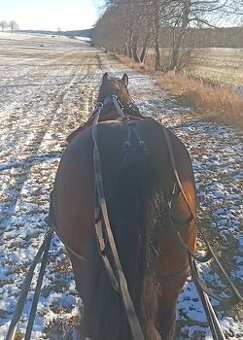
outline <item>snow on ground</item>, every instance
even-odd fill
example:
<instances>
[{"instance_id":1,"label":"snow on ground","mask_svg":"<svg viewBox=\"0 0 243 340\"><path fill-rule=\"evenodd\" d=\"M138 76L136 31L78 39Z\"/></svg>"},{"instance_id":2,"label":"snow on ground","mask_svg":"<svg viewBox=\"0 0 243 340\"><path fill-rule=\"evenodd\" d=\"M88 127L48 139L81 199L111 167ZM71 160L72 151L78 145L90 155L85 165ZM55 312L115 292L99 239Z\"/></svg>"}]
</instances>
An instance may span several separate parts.
<instances>
[{"instance_id":1,"label":"snow on ground","mask_svg":"<svg viewBox=\"0 0 243 340\"><path fill-rule=\"evenodd\" d=\"M0 54L0 160L0 261L1 265L0 282L0 340L5 337L24 276L44 237L46 230L45 220L49 206L49 196L61 154L66 145L65 137L84 120L94 107L98 87L104 70L121 77L125 71L128 75L130 91L142 112L149 114L171 128L183 141L191 153L196 181L199 205L198 217L200 226L204 227L213 244L220 253L228 272L236 285L242 284L243 272L242 199L241 193L242 183L241 159L242 155L242 133L237 130L198 120L190 109L179 104L175 99L167 97L149 76L125 68L110 56L95 49L80 41L47 37L31 37L27 35L12 35L0 34L1 47ZM62 244L54 236L51 246L50 259L44 280L36 321L31 339L68 339L76 337L80 302L76 292L72 272ZM178 339L212 339L204 313L193 284L189 278L178 300ZM223 329L230 339L243 337L239 312L224 308L213 300ZM199 267L202 276L215 291L225 296L227 292L225 285L216 272L212 262ZM19 336L24 333L34 287L32 286L19 328Z\"/></svg>"}]
</instances>

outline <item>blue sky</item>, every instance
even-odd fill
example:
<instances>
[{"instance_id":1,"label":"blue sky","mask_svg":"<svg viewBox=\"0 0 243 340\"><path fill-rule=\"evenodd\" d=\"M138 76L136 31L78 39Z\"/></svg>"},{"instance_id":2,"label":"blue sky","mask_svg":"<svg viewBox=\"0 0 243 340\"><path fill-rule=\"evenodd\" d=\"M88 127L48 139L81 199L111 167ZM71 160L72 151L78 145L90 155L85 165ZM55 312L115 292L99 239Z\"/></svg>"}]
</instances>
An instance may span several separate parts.
<instances>
[{"instance_id":1,"label":"blue sky","mask_svg":"<svg viewBox=\"0 0 243 340\"><path fill-rule=\"evenodd\" d=\"M7 20L5 21L15 20L21 29L39 29L56 30L58 26L63 30L68 30L89 28L94 24L98 17L99 13L99 7L103 0L0 0L0 20Z\"/></svg>"}]
</instances>

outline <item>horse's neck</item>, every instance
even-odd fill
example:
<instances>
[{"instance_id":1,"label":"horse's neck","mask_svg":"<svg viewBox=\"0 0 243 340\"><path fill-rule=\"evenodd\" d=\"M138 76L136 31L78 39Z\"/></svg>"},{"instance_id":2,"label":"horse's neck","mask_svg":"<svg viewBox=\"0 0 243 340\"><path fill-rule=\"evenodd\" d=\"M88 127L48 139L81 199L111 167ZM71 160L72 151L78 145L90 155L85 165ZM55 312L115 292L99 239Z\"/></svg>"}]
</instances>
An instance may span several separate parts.
<instances>
[{"instance_id":1,"label":"horse's neck","mask_svg":"<svg viewBox=\"0 0 243 340\"><path fill-rule=\"evenodd\" d=\"M105 97L99 102L103 104L103 106L100 112L101 114L105 114L110 112L111 111L116 110L113 100L114 99L110 96ZM132 103L122 103L121 101L121 106L124 112L124 114L131 115L141 116L139 109L131 102Z\"/></svg>"}]
</instances>

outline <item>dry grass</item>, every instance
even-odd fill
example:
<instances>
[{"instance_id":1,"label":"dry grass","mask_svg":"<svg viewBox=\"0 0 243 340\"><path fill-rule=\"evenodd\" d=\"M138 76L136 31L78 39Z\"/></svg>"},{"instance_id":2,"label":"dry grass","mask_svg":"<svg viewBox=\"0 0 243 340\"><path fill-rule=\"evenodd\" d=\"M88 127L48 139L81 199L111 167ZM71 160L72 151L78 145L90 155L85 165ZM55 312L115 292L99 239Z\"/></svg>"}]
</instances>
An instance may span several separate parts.
<instances>
[{"instance_id":1,"label":"dry grass","mask_svg":"<svg viewBox=\"0 0 243 340\"><path fill-rule=\"evenodd\" d=\"M237 87L242 86L243 82L243 49L214 48L204 49L201 55L199 55L194 64L192 68L189 70L188 75L195 77L201 77L208 80L213 82Z\"/></svg>"},{"instance_id":2,"label":"dry grass","mask_svg":"<svg viewBox=\"0 0 243 340\"><path fill-rule=\"evenodd\" d=\"M129 58L125 56L117 55L116 58L128 67L144 72L154 74L159 85L168 90L171 95L180 97L186 100L187 104L194 107L199 108L201 112L205 111L204 118L232 125L237 127L243 129L243 98L240 97L234 89L217 86L212 86L205 81L191 78L185 75L175 74L154 73L154 66L152 54L149 54L145 65L140 65L134 62Z\"/></svg>"},{"instance_id":3,"label":"dry grass","mask_svg":"<svg viewBox=\"0 0 243 340\"><path fill-rule=\"evenodd\" d=\"M221 87L212 87L203 81L192 79L182 75L165 74L157 76L158 83L169 91L171 95L185 97L190 105L205 110L210 118L225 123L230 124L243 129L243 100L233 89Z\"/></svg>"},{"instance_id":4,"label":"dry grass","mask_svg":"<svg viewBox=\"0 0 243 340\"><path fill-rule=\"evenodd\" d=\"M154 71L154 67L153 62L147 63L146 61L146 64L139 64L134 62L133 60L128 57L124 55L115 55L115 56L120 62L124 64L128 67L142 72L152 72ZM151 59L153 58L148 58Z\"/></svg>"}]
</instances>

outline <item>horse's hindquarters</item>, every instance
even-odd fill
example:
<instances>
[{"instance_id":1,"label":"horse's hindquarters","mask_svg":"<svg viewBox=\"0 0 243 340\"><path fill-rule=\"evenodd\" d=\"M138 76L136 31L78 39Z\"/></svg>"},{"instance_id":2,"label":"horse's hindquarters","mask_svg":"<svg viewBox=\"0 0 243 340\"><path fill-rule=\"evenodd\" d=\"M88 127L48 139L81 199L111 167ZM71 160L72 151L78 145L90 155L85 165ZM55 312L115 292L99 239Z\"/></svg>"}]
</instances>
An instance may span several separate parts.
<instances>
[{"instance_id":1,"label":"horse's hindquarters","mask_svg":"<svg viewBox=\"0 0 243 340\"><path fill-rule=\"evenodd\" d=\"M175 274L187 265L187 254L175 231L172 227L169 215L168 205L175 182L175 178L171 164L167 143L160 125L149 118L132 123L136 131L128 143L129 135L127 125L120 122L105 122L98 125L98 147L100 152L102 175L109 216L124 271L127 277L129 289L140 319L146 328L151 330L147 337L148 340L159 339L159 332L163 333L161 329L156 330L156 326L166 328L173 315L178 294L186 277L182 277L168 286L158 283L163 276ZM98 254L95 238L95 191L93 157L93 144L91 136L91 129L87 128L73 139L62 158L56 178L54 194L54 210L57 226L64 242L68 247L86 257L86 262L80 262L74 255L70 254L78 290L81 296L87 304L87 319L88 327L93 336L92 340L130 339L130 333L123 307L119 297L113 290ZM171 138L178 172L184 188L194 209L195 205L195 193L194 182L190 159L184 145L171 133ZM182 237L192 250L195 243L195 224L192 220L189 225L183 226ZM180 196L176 204L176 217L183 219L188 216L188 208ZM108 333L108 326L111 322L120 325L115 332ZM159 313L157 320L147 320L150 314ZM154 300L153 313L150 309L152 295ZM105 329L100 331L102 323ZM100 338L96 336L99 329Z\"/></svg>"},{"instance_id":2,"label":"horse's hindquarters","mask_svg":"<svg viewBox=\"0 0 243 340\"><path fill-rule=\"evenodd\" d=\"M67 148L61 160L57 174L54 189L53 206L57 227L65 244L71 248L75 252L85 255L85 248L94 225L94 195L95 191L94 186L93 163L92 156L92 144L89 130L85 130L78 139L74 139L72 143Z\"/></svg>"}]
</instances>

